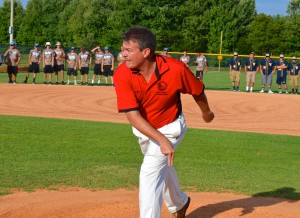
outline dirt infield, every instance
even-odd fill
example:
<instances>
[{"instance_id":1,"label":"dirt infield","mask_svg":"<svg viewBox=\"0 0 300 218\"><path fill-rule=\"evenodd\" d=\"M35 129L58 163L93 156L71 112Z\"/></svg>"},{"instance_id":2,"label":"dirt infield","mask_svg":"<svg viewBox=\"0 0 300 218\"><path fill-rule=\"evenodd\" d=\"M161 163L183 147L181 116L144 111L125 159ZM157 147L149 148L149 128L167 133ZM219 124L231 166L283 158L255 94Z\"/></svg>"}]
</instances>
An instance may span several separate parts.
<instances>
[{"instance_id":1,"label":"dirt infield","mask_svg":"<svg viewBox=\"0 0 300 218\"><path fill-rule=\"evenodd\" d=\"M207 91L207 95L216 117L213 123L207 124L202 121L200 112L190 95L182 95L183 109L189 127L197 128L216 129L291 135L300 136L300 95L245 93ZM123 115L117 113L114 87L63 86L10 84L0 84L0 114L27 116L48 117L128 123ZM39 190L33 193L19 192L9 195L0 197L0 217L112 217L121 218L138 217L138 192L125 190L107 191L99 191L93 192L79 188L67 188L59 191ZM188 217L206 218L211 217L282 217L286 218L299 217L300 211L300 202L281 199L243 196L230 194L204 193L188 193L193 198L188 213ZM164 206L161 217L171 217Z\"/></svg>"}]
</instances>

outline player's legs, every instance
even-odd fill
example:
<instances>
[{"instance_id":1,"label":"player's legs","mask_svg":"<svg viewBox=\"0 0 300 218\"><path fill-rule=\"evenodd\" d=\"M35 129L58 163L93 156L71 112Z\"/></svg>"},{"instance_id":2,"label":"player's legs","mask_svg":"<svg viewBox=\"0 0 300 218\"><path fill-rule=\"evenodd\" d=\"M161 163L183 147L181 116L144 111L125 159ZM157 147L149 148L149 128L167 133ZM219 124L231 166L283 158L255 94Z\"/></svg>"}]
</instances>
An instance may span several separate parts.
<instances>
[{"instance_id":1,"label":"player's legs","mask_svg":"<svg viewBox=\"0 0 300 218\"><path fill-rule=\"evenodd\" d=\"M176 172L174 168L168 166L168 157L161 153L160 146L155 142L151 140L142 140L141 147L145 154L143 163L141 167L140 176L140 191L139 195L140 199L140 218L160 217L162 201L163 198L170 213L174 213L182 208L186 203L188 199L187 195L183 192L181 192ZM186 132L185 122L183 116L180 116L176 121L159 129L159 131L166 135L175 148L180 144Z\"/></svg>"},{"instance_id":2,"label":"player's legs","mask_svg":"<svg viewBox=\"0 0 300 218\"><path fill-rule=\"evenodd\" d=\"M61 77L62 85L64 85L64 69L61 69ZM63 65L62 66L63 68Z\"/></svg>"}]
</instances>

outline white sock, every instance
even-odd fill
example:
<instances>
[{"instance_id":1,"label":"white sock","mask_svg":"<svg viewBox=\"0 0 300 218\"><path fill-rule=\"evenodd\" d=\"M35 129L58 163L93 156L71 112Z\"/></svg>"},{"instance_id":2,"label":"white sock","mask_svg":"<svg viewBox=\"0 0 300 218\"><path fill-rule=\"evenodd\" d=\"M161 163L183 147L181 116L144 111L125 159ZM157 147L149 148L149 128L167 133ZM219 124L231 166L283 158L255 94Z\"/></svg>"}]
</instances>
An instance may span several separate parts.
<instances>
[{"instance_id":1,"label":"white sock","mask_svg":"<svg viewBox=\"0 0 300 218\"><path fill-rule=\"evenodd\" d=\"M92 80L92 84L94 84L94 80Z\"/></svg>"},{"instance_id":2,"label":"white sock","mask_svg":"<svg viewBox=\"0 0 300 218\"><path fill-rule=\"evenodd\" d=\"M249 89L248 85L247 87L246 85L246 91L250 90Z\"/></svg>"},{"instance_id":3,"label":"white sock","mask_svg":"<svg viewBox=\"0 0 300 218\"><path fill-rule=\"evenodd\" d=\"M250 91L253 91L253 87L250 87Z\"/></svg>"},{"instance_id":4,"label":"white sock","mask_svg":"<svg viewBox=\"0 0 300 218\"><path fill-rule=\"evenodd\" d=\"M100 84L100 82L102 81L98 80L98 84Z\"/></svg>"}]
</instances>

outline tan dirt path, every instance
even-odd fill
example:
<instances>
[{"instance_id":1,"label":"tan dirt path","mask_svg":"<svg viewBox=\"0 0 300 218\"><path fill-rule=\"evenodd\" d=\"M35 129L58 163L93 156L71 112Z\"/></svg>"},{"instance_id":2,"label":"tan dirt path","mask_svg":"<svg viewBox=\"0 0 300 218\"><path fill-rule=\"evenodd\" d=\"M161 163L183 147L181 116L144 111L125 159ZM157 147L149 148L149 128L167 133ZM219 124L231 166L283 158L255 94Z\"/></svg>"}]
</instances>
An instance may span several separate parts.
<instances>
[{"instance_id":1,"label":"tan dirt path","mask_svg":"<svg viewBox=\"0 0 300 218\"><path fill-rule=\"evenodd\" d=\"M207 124L202 121L200 112L190 95L182 95L183 109L189 127L195 128L216 129L291 135L300 136L300 96L281 94L238 93L213 91L206 91L212 110L216 113L216 118L213 123ZM12 115L46 117L128 123L123 114L117 114L114 87L61 86L10 84L0 84L0 114ZM0 218L13 217L49 218L60 217L90 217L119 218L138 217L138 191L119 190L111 191L98 191L94 192L79 188L65 188L58 191L40 190L30 193L17 191L13 194L0 197ZM280 217L285 218L295 218L300 216L300 201L291 201L283 199L254 197L224 193L187 193L193 198L188 213L188 218L207 218L212 217L221 218L236 217L255 218L259 217L268 218ZM164 206L161 218L171 217Z\"/></svg>"}]
</instances>

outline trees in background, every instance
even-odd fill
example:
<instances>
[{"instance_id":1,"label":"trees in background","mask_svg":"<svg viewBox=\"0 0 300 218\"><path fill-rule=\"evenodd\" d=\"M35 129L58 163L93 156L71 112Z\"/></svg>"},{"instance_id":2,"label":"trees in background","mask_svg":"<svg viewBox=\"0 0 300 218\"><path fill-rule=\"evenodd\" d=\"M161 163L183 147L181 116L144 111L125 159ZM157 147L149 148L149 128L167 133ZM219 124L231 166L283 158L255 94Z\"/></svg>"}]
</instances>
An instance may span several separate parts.
<instances>
[{"instance_id":1,"label":"trees in background","mask_svg":"<svg viewBox=\"0 0 300 218\"><path fill-rule=\"evenodd\" d=\"M242 53L248 53L253 50L258 54L269 52L275 54L283 53L295 55L300 48L298 27L300 23L300 0L292 0L288 7L288 16L269 16L262 14L256 15L255 0L150 0L29 0L26 9L21 8L20 0L15 0L15 15L14 32L16 41L25 45L36 43L44 44L47 40L51 42L61 41L65 47L72 46L91 48L97 45L108 46L119 51L121 44L120 35L129 27L135 25L142 25L151 29L156 34L158 50L168 46L171 51L180 51L184 50L193 51L199 50L205 52L219 53L220 47L220 34L223 30L223 40L222 53L229 53L235 51ZM0 10L0 41L8 44L9 36L8 32L10 12L10 0L5 0Z\"/></svg>"}]
</instances>

